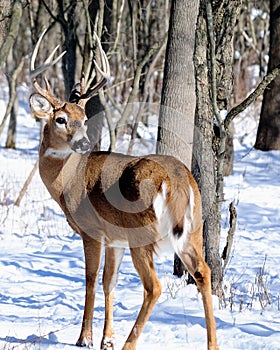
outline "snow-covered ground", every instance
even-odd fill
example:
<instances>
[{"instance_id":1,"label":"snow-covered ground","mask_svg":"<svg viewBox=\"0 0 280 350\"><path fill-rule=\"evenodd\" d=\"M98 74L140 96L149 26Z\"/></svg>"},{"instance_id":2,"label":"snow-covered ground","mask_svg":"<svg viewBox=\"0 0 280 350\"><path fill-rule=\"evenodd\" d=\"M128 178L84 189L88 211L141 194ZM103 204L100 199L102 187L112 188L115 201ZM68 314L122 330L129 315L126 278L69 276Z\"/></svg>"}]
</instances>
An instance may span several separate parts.
<instances>
[{"instance_id":1,"label":"snow-covered ground","mask_svg":"<svg viewBox=\"0 0 280 350\"><path fill-rule=\"evenodd\" d=\"M4 139L0 139L0 282L0 349L77 349L74 345L79 335L84 301L84 263L81 239L68 226L61 212L43 186L37 172L19 208L13 204L36 160L39 141L39 126L31 119L26 101L21 105L18 123L17 151L3 149ZM265 153L251 149L254 134L250 133L244 138L245 131L254 123L248 118L236 124L239 137L235 141L235 157L234 174L225 180L226 202L224 206L222 227L223 231L222 250L228 228L228 205L234 198L238 215L238 221L231 258L226 271L224 285L227 303L226 308L221 308L215 296L214 303L219 349L234 350L280 349L280 205L280 152ZM163 286L163 293L146 326L138 344L140 350L206 349L206 332L202 302L195 286L185 284L184 279L177 279L172 274L173 254L163 259L156 259L157 270ZM127 251L122 264L115 296L114 316L115 320L116 343L115 350L121 349L136 317L142 301L142 286ZM100 277L93 324L94 348L99 349L102 332L104 312L104 301ZM1 114L6 105L0 100Z\"/></svg>"}]
</instances>

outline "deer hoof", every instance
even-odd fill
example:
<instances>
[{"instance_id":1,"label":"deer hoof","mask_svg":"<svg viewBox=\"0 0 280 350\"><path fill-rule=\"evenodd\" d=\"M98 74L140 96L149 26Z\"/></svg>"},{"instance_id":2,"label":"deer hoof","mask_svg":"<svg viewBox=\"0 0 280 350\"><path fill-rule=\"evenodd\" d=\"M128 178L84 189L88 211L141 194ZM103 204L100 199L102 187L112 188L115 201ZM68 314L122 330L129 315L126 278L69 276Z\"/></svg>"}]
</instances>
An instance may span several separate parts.
<instances>
[{"instance_id":1,"label":"deer hoof","mask_svg":"<svg viewBox=\"0 0 280 350\"><path fill-rule=\"evenodd\" d=\"M114 350L114 337L109 337L111 338L105 337L102 341L101 346L101 350Z\"/></svg>"},{"instance_id":2,"label":"deer hoof","mask_svg":"<svg viewBox=\"0 0 280 350\"><path fill-rule=\"evenodd\" d=\"M91 348L93 347L93 343L92 340L85 338L87 337L82 337L84 338L80 338L76 343L76 346L83 347Z\"/></svg>"}]
</instances>

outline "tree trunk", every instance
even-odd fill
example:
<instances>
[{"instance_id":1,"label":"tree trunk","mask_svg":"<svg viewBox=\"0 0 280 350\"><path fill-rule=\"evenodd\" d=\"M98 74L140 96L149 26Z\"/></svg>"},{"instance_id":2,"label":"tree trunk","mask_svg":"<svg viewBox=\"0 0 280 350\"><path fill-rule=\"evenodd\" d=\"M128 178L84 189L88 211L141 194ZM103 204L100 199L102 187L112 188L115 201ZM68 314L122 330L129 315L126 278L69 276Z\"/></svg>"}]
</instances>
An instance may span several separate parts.
<instances>
[{"instance_id":1,"label":"tree trunk","mask_svg":"<svg viewBox=\"0 0 280 350\"><path fill-rule=\"evenodd\" d=\"M17 36L22 15L23 7L23 1L18 1L2 0L0 6L0 65L0 69L6 61L6 60L11 48L15 41Z\"/></svg>"},{"instance_id":2,"label":"tree trunk","mask_svg":"<svg viewBox=\"0 0 280 350\"><path fill-rule=\"evenodd\" d=\"M197 103L194 139L193 164L192 169L199 186L202 196L203 217L204 225L203 229L204 239L205 258L212 272L212 288L214 293L220 294L219 290L222 279L222 270L221 261L219 255L220 227L220 213L216 201L216 185L215 156L212 147L212 141L214 138L214 129L213 110L209 92L211 89L208 74L208 42L205 9L203 5L200 5L196 35L195 64L197 79Z\"/></svg>"},{"instance_id":3,"label":"tree trunk","mask_svg":"<svg viewBox=\"0 0 280 350\"><path fill-rule=\"evenodd\" d=\"M99 16L97 26L97 34L101 37L101 41L106 43L111 33L111 23L112 13L113 1L106 1L106 5L102 0L90 2L89 7L89 13L91 20L93 30L98 16ZM93 150L96 151L100 150L101 146L102 129L104 124L104 115L105 117L104 107L102 103L99 95L95 95L87 104L86 107L87 115L89 119L94 118L94 122L89 123L89 127L88 134L93 147ZM102 44L103 49L106 53L110 47L106 44ZM104 28L106 28L106 32L102 33Z\"/></svg>"},{"instance_id":4,"label":"tree trunk","mask_svg":"<svg viewBox=\"0 0 280 350\"><path fill-rule=\"evenodd\" d=\"M10 115L10 119L9 123L7 136L6 143L5 147L15 149L16 147L16 126L17 122L18 106L18 101L17 96L14 101L13 107L12 107Z\"/></svg>"},{"instance_id":5,"label":"tree trunk","mask_svg":"<svg viewBox=\"0 0 280 350\"><path fill-rule=\"evenodd\" d=\"M0 22L0 47L1 47L8 33L9 25L11 17L13 2L13 0L2 0L0 6L1 19Z\"/></svg>"},{"instance_id":6,"label":"tree trunk","mask_svg":"<svg viewBox=\"0 0 280 350\"><path fill-rule=\"evenodd\" d=\"M176 156L190 168L191 166L193 136L194 118L196 102L193 57L195 37L195 29L198 11L198 2L194 1L180 0L173 0L170 15L170 22L167 47L166 52L164 74L159 121L157 152L158 154L171 155ZM174 274L178 276L182 276L184 272L184 267L180 260L175 253L174 262Z\"/></svg>"},{"instance_id":7,"label":"tree trunk","mask_svg":"<svg viewBox=\"0 0 280 350\"><path fill-rule=\"evenodd\" d=\"M164 75L161 99L161 104L159 120L159 125L157 149L157 154L173 155L177 157L190 168L192 155L193 132L195 108L196 103L193 58L195 35L195 31L198 9L198 3L195 1L179 0L173 0L171 9L169 33L165 61Z\"/></svg>"},{"instance_id":8,"label":"tree trunk","mask_svg":"<svg viewBox=\"0 0 280 350\"><path fill-rule=\"evenodd\" d=\"M280 88L280 77L278 76L268 87L265 91L262 106L256 141L255 148L265 151L274 150L280 150L280 96L279 92ZM279 64L280 52L279 42L280 40L280 18L279 14L280 4L280 0L270 0L270 45L268 71L270 72Z\"/></svg>"},{"instance_id":9,"label":"tree trunk","mask_svg":"<svg viewBox=\"0 0 280 350\"><path fill-rule=\"evenodd\" d=\"M212 292L219 296L223 296L222 285L223 276L220 252L220 234L221 206L223 198L223 174L225 161L224 157L226 148L225 133L219 113L219 109L228 109L232 88L232 62L233 58L232 45L232 35L241 4L241 0L234 1L226 0L213 2L209 0L201 0L196 32L195 63L197 103L194 140L193 161L192 169L202 194L203 217L204 223L203 231L204 237L205 258L212 272ZM209 15L209 5L211 13Z\"/></svg>"},{"instance_id":10,"label":"tree trunk","mask_svg":"<svg viewBox=\"0 0 280 350\"><path fill-rule=\"evenodd\" d=\"M58 18L65 36L64 48L67 53L63 56L62 60L63 64L62 67L64 78L65 93L65 97L68 98L70 94L75 82L76 62L76 50L77 46L76 29L77 26L75 12L77 4L76 0L71 0L68 9L67 18L65 18L65 3L60 0L58 3Z\"/></svg>"}]
</instances>

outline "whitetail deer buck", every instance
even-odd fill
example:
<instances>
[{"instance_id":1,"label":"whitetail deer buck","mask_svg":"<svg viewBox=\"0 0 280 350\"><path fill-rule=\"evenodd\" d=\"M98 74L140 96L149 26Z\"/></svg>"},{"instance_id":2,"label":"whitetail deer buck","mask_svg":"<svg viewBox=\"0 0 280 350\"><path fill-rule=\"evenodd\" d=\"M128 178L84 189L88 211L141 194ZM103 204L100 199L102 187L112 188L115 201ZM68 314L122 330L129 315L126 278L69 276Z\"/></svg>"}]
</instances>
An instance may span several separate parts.
<instances>
[{"instance_id":1,"label":"whitetail deer buck","mask_svg":"<svg viewBox=\"0 0 280 350\"><path fill-rule=\"evenodd\" d=\"M168 239L188 270L193 276L202 295L205 313L208 341L208 349L217 350L216 327L213 313L210 280L210 270L202 256L202 231L201 200L198 187L189 170L179 161L173 157L153 155L142 157L132 157L116 153L102 152L91 152L86 123L85 104L109 79L110 71L107 58L97 37L96 41L101 57L101 67L95 66L102 78L86 91L84 81L77 85L69 102L61 101L52 94L48 80L45 76L45 88L40 87L35 77L57 62L62 55L52 61L56 48L42 66L35 69L34 63L44 32L37 43L31 58L30 70L36 92L31 95L30 100L31 109L38 118L45 118L46 122L39 157L39 166L41 178L53 198L63 210L71 227L82 237L86 264L86 288L85 305L81 333L77 342L77 346L89 346L92 342L92 325L95 293L100 265L102 247L105 247L105 263L103 277L103 286L105 297L105 321L101 349L112 349L114 345L113 338L113 294L117 280L118 272L124 253L125 245L130 249L132 260L144 286L144 300L136 321L122 349L136 349L136 343L161 292L161 286L155 271L153 256L161 240Z\"/></svg>"}]
</instances>

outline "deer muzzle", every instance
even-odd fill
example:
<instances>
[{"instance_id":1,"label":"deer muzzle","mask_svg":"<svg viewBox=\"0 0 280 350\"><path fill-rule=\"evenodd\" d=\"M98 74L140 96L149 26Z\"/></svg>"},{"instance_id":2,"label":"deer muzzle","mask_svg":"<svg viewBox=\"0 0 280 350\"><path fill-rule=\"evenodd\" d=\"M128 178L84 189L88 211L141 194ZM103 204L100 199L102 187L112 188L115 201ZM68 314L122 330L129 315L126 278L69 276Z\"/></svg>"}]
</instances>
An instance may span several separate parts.
<instances>
[{"instance_id":1,"label":"deer muzzle","mask_svg":"<svg viewBox=\"0 0 280 350\"><path fill-rule=\"evenodd\" d=\"M84 137L79 140L75 141L72 146L72 149L76 152L82 154L89 152L91 148L91 145L89 139L86 137Z\"/></svg>"}]
</instances>

